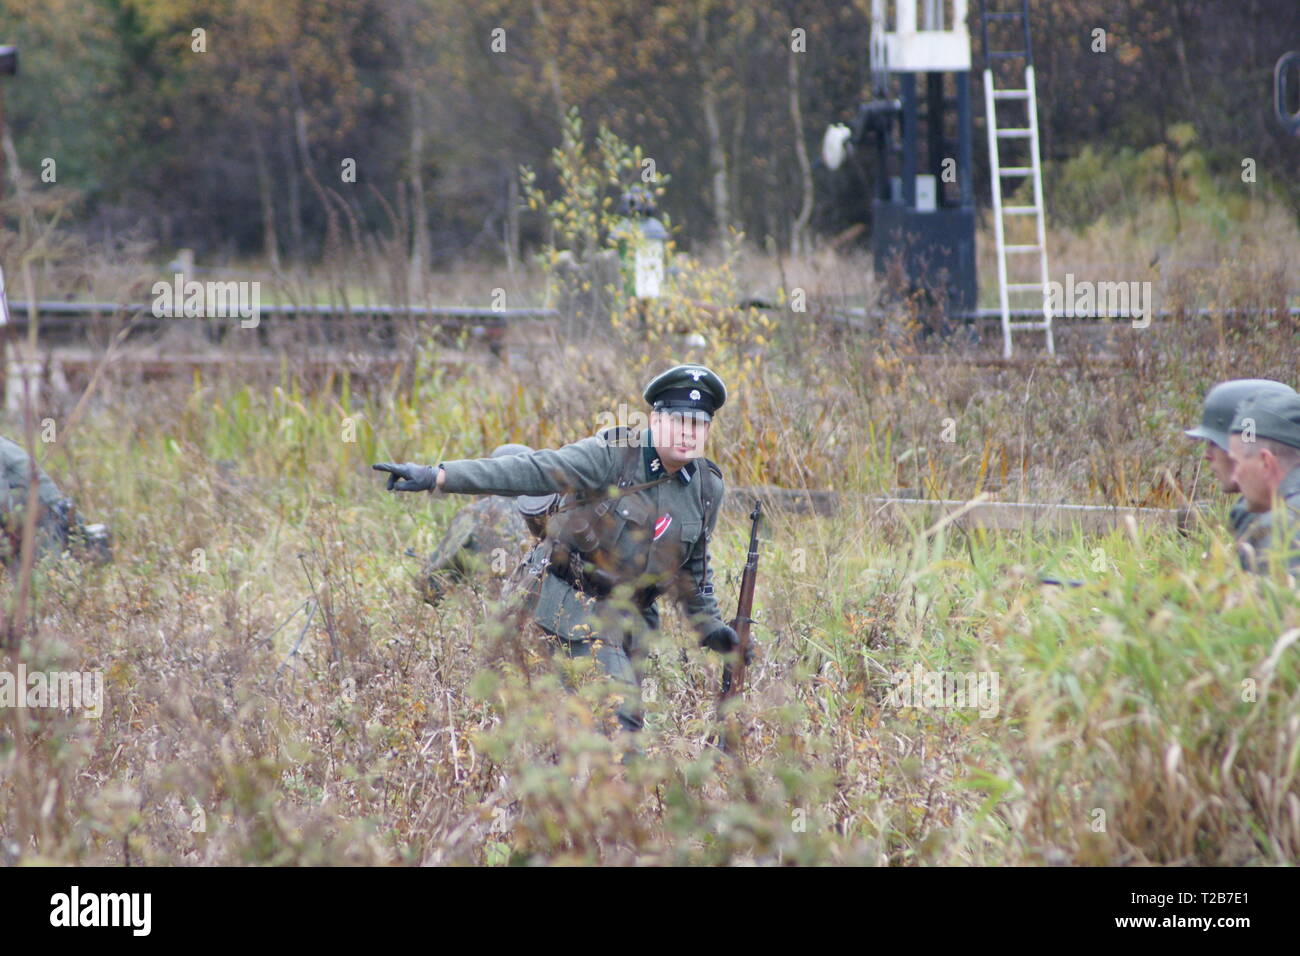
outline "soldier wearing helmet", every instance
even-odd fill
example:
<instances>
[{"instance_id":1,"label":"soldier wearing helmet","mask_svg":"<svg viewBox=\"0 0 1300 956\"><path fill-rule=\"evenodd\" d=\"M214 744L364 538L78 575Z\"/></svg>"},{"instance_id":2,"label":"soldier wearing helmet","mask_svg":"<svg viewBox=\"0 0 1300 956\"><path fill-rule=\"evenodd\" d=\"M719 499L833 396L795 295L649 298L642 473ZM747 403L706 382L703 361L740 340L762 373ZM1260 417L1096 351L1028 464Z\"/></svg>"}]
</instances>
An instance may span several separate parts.
<instances>
[{"instance_id":1,"label":"soldier wearing helmet","mask_svg":"<svg viewBox=\"0 0 1300 956\"><path fill-rule=\"evenodd\" d=\"M1242 379L1223 382L1213 387L1205 396L1201 424L1184 432L1188 436L1205 442L1205 459L1223 491L1230 494L1240 494L1242 490L1234 477L1235 464L1229 452L1229 430L1238 406L1244 401L1259 395L1278 394L1296 394L1291 387L1277 381L1258 379ZM1249 531L1256 518L1243 495L1232 506L1229 513L1229 523L1234 536L1240 541Z\"/></svg>"},{"instance_id":2,"label":"soldier wearing helmet","mask_svg":"<svg viewBox=\"0 0 1300 956\"><path fill-rule=\"evenodd\" d=\"M1281 559L1292 573L1300 573L1300 395L1272 392L1249 398L1240 405L1229 428L1231 453L1234 463L1233 479L1238 484L1255 519L1241 541L1242 563L1247 569L1264 573L1267 569L1269 557L1280 552Z\"/></svg>"},{"instance_id":3,"label":"soldier wearing helmet","mask_svg":"<svg viewBox=\"0 0 1300 956\"><path fill-rule=\"evenodd\" d=\"M103 562L111 559L111 545L107 528L101 524L85 525L71 499L65 496L44 470L34 464L24 447L7 438L0 437L0 560L7 564L17 559L21 549L24 517L33 470L37 485L36 556L40 556L68 551L77 557Z\"/></svg>"}]
</instances>

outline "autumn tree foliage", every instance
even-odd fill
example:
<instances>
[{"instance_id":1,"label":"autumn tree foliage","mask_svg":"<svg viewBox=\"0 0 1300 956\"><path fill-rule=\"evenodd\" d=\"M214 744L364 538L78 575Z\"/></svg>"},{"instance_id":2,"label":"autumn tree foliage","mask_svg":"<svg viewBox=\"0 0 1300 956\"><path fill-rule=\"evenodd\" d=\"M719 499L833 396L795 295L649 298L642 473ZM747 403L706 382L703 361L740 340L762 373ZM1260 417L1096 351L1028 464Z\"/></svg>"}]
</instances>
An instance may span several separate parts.
<instances>
[{"instance_id":1,"label":"autumn tree foliage","mask_svg":"<svg viewBox=\"0 0 1300 956\"><path fill-rule=\"evenodd\" d=\"M463 258L514 259L541 241L541 223L522 209L517 170L526 164L545 176L569 109L639 146L674 183L667 206L685 244L742 232L796 250L868 217L870 162L829 174L816 159L825 125L847 119L872 90L868 61L870 0L476 0L0 0L0 41L21 47L21 74L5 80L8 166L33 177L46 157L57 161L58 184L82 192L92 229L141 233L164 247L188 244L209 257L260 256L269 263L315 261L352 233L383 230L408 251L413 273ZM1287 0L1035 0L1030 5L1049 178L1089 146L1095 156L1126 149L1136 153L1192 138L1208 173L1240 186L1242 160L1254 159L1260 189L1274 190L1300 214L1300 145L1273 123L1269 81L1276 58L1300 42L1300 6ZM981 150L976 149L976 183L988 182ZM977 86L976 142L983 137ZM1178 192L1170 159L1168 192Z\"/></svg>"}]
</instances>

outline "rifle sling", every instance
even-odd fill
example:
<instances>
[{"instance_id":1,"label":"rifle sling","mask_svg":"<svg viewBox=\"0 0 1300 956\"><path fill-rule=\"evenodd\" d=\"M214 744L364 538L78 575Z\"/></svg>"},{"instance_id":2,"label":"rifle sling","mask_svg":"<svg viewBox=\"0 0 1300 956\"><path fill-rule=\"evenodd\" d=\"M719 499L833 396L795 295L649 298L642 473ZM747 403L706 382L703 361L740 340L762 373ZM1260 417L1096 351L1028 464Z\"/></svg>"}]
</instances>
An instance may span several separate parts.
<instances>
[{"instance_id":1,"label":"rifle sling","mask_svg":"<svg viewBox=\"0 0 1300 956\"><path fill-rule=\"evenodd\" d=\"M670 479L672 475L667 474L651 481L620 488L617 494L611 494L606 490L591 496L576 497L571 501L554 509L551 513L554 514L566 511L576 507L585 506L604 501L614 502L624 496L646 490L663 483Z\"/></svg>"}]
</instances>

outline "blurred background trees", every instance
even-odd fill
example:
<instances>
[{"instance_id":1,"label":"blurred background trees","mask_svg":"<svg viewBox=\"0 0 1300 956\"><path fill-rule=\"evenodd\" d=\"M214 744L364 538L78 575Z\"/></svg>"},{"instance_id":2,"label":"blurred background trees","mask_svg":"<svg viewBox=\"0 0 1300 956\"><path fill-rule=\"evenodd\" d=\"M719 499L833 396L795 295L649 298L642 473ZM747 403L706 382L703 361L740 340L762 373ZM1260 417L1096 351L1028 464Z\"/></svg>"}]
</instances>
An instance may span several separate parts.
<instances>
[{"instance_id":1,"label":"blurred background trees","mask_svg":"<svg viewBox=\"0 0 1300 956\"><path fill-rule=\"evenodd\" d=\"M85 199L79 220L91 238L123 235L196 250L206 259L258 259L268 264L315 261L348 235L382 232L409 251L412 274L470 259L512 263L543 242L541 218L520 210L519 168L534 167L545 186L568 109L578 108L591 135L603 123L673 177L665 206L685 247L740 231L783 250L807 246L803 236L832 236L869 217L870 163L829 174L816 160L822 131L869 96L869 1L686 0L0 0L0 41L20 46L21 73L5 82L7 178L16 164L40 188L71 188ZM1164 195L1179 217L1212 191L1272 191L1300 217L1300 142L1287 138L1271 119L1271 69L1279 54L1300 45L1300 6L1291 0L1040 0L1031 4L1052 217L1080 228L1110 208L1106 196ZM38 182L44 159L56 160L57 184ZM1258 183L1241 182L1244 158L1255 159ZM986 158L977 153L976 181L987 190ZM793 30L803 30L806 53L791 52ZM1106 52L1095 51L1095 30L1106 30Z\"/></svg>"}]
</instances>

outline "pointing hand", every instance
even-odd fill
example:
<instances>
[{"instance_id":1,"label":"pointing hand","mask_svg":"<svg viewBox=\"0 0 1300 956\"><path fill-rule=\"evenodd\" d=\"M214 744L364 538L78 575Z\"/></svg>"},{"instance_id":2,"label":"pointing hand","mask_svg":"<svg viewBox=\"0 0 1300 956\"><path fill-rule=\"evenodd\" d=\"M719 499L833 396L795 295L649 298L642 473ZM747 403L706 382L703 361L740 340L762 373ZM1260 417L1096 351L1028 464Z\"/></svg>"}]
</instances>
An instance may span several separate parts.
<instances>
[{"instance_id":1,"label":"pointing hand","mask_svg":"<svg viewBox=\"0 0 1300 956\"><path fill-rule=\"evenodd\" d=\"M412 492L427 491L436 488L439 468L410 463L399 464L393 463L379 463L372 465L372 469L389 473L387 490Z\"/></svg>"}]
</instances>

